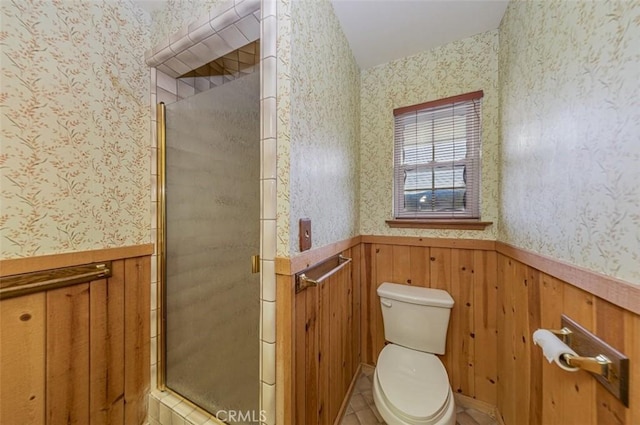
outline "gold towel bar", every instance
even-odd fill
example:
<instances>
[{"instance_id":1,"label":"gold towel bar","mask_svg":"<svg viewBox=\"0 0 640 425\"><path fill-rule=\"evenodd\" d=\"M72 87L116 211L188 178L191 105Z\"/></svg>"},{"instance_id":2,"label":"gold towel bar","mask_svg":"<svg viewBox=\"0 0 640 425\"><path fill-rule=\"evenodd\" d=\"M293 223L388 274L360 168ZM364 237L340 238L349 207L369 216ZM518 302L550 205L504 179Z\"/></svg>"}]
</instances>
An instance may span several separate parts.
<instances>
[{"instance_id":1,"label":"gold towel bar","mask_svg":"<svg viewBox=\"0 0 640 425\"><path fill-rule=\"evenodd\" d=\"M309 287L320 285L326 279L341 269L353 259L338 255L304 270L296 275L295 292L297 293ZM319 275L319 277L313 278L307 275L308 274Z\"/></svg>"},{"instance_id":2,"label":"gold towel bar","mask_svg":"<svg viewBox=\"0 0 640 425\"><path fill-rule=\"evenodd\" d=\"M33 293L96 280L107 278L111 276L111 262L104 262L75 266L30 273L8 276L0 278L0 300L29 294Z\"/></svg>"}]
</instances>

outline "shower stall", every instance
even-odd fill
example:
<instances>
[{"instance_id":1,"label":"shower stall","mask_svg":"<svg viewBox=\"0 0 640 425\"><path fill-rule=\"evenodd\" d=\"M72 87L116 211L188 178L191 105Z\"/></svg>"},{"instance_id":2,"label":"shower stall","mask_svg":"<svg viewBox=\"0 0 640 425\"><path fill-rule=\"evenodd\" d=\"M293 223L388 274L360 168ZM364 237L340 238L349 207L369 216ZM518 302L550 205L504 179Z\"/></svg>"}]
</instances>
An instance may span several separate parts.
<instances>
[{"instance_id":1,"label":"shower stall","mask_svg":"<svg viewBox=\"0 0 640 425\"><path fill-rule=\"evenodd\" d=\"M166 126L159 136L160 144L164 138L164 148L160 147L161 202L159 247L162 252L160 269L165 283L161 289L160 369L158 374L162 386L180 395L194 404L225 421L234 414L233 423L254 423L260 421L259 409L260 383L259 369L260 279L252 259L260 250L260 73L256 71L179 101L158 107Z\"/></svg>"}]
</instances>

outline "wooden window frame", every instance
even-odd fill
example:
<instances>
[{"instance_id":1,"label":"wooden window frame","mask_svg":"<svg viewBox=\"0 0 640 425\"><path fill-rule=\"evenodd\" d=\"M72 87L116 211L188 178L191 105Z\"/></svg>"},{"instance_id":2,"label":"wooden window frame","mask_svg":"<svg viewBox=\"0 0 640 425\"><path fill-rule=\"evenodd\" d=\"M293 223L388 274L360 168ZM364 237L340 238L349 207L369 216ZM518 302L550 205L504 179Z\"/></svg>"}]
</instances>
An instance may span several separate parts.
<instances>
[{"instance_id":1,"label":"wooden window frame","mask_svg":"<svg viewBox=\"0 0 640 425\"><path fill-rule=\"evenodd\" d=\"M454 228L474 230L481 230L493 223L480 221L480 191L481 169L481 100L483 96L483 91L473 92L400 108L394 109L394 167L393 171L394 179L393 219L385 221L390 227L433 228ZM401 163L401 155L398 155L397 149L404 147L404 137L397 132L397 117L414 112L438 112L435 108L471 101L478 101L479 113L472 117L467 113L466 115L468 130L479 132L473 138L468 140L467 150L469 154L465 158L451 161L451 165L463 165L474 174L471 184L466 192L467 202L471 207L462 212L451 211L443 212L417 212L405 213L399 209L404 196L404 175L408 166ZM409 165L413 169L422 168L430 170L434 170L443 165L433 162Z\"/></svg>"}]
</instances>

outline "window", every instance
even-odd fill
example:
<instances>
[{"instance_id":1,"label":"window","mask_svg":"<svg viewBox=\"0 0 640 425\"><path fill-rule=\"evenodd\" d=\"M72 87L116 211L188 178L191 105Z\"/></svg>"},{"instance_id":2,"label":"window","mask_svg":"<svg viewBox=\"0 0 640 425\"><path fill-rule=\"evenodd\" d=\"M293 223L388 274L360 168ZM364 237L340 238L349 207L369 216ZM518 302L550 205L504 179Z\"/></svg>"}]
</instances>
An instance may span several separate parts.
<instances>
[{"instance_id":1,"label":"window","mask_svg":"<svg viewBox=\"0 0 640 425\"><path fill-rule=\"evenodd\" d=\"M480 91L394 110L395 129L394 136L394 215L396 219L480 219L480 208L479 189L480 185L481 125L481 100L484 92Z\"/></svg>"}]
</instances>

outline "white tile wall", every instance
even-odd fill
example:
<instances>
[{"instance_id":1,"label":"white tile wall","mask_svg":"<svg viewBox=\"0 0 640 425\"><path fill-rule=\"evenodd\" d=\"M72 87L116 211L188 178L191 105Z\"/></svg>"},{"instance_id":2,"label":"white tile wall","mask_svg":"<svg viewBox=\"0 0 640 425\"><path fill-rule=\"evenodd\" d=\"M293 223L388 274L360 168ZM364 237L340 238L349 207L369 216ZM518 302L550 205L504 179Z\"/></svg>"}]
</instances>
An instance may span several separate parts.
<instances>
[{"instance_id":1,"label":"white tile wall","mask_svg":"<svg viewBox=\"0 0 640 425\"><path fill-rule=\"evenodd\" d=\"M237 27L247 39L251 40L259 38L260 34L260 30L259 21L254 15L251 14L238 21L236 25Z\"/></svg>"},{"instance_id":2,"label":"white tile wall","mask_svg":"<svg viewBox=\"0 0 640 425\"><path fill-rule=\"evenodd\" d=\"M276 290L275 267L275 261L263 260L261 270L262 271L261 276L262 280L261 289L261 299L265 301L276 301Z\"/></svg>"},{"instance_id":3,"label":"white tile wall","mask_svg":"<svg viewBox=\"0 0 640 425\"><path fill-rule=\"evenodd\" d=\"M261 397L262 401L262 408L264 411L266 418L264 425L274 425L276 416L275 412L276 400L276 396L275 385L270 385L263 382L262 385Z\"/></svg>"},{"instance_id":4,"label":"white tile wall","mask_svg":"<svg viewBox=\"0 0 640 425\"><path fill-rule=\"evenodd\" d=\"M235 9L239 17L241 18L253 13L260 8L261 4L261 0L240 0L235 2Z\"/></svg>"},{"instance_id":5,"label":"white tile wall","mask_svg":"<svg viewBox=\"0 0 640 425\"><path fill-rule=\"evenodd\" d=\"M217 32L227 45L230 46L232 51L237 49L249 43L249 41L235 25L231 25Z\"/></svg>"},{"instance_id":6,"label":"white tile wall","mask_svg":"<svg viewBox=\"0 0 640 425\"><path fill-rule=\"evenodd\" d=\"M219 4L210 11L209 16L203 16L146 53L147 64L151 67L152 158L157 158L156 123L156 102L170 103L190 94L193 89L197 92L223 82L217 80L195 79L192 84L179 85L176 77L205 64L238 48L259 36L261 41L261 201L261 252L260 377L261 382L260 409L264 411L265 424L275 424L275 373L276 369L275 348L275 312L276 290L275 270L276 232L275 226L276 196L276 157L277 151L276 128L276 35L276 0L229 0ZM149 423L164 425L210 425L220 422L196 408L178 396L157 390L157 334L152 335L151 374L152 378L149 411ZM157 168L155 163L152 167L152 205L151 222L152 234L157 230L157 196L154 184L157 179ZM157 294L157 259L155 254L152 258L152 294ZM154 299L150 319L156 321L158 302ZM151 330L157 330L154 322Z\"/></svg>"},{"instance_id":7,"label":"white tile wall","mask_svg":"<svg viewBox=\"0 0 640 425\"><path fill-rule=\"evenodd\" d=\"M233 7L231 7L223 12L217 16L211 18L210 25L214 31L218 32L227 27L234 24L235 22L239 21L240 18Z\"/></svg>"},{"instance_id":8,"label":"white tile wall","mask_svg":"<svg viewBox=\"0 0 640 425\"><path fill-rule=\"evenodd\" d=\"M153 390L149 396L149 423L156 425L223 425L223 423L213 416L197 408L181 397L166 391Z\"/></svg>"},{"instance_id":9,"label":"white tile wall","mask_svg":"<svg viewBox=\"0 0 640 425\"><path fill-rule=\"evenodd\" d=\"M275 302L263 300L262 303L262 341L270 343L275 343L276 341L275 323L276 315ZM263 373L267 372L263 370Z\"/></svg>"},{"instance_id":10,"label":"white tile wall","mask_svg":"<svg viewBox=\"0 0 640 425\"><path fill-rule=\"evenodd\" d=\"M260 0L228 0L219 4L210 11L208 17L204 16L176 33L145 53L147 65L160 69L170 77L175 78L212 60L212 55L219 57L231 52L257 38L261 32L256 13L261 7ZM268 47L271 51L275 51L275 38L272 46Z\"/></svg>"},{"instance_id":11,"label":"white tile wall","mask_svg":"<svg viewBox=\"0 0 640 425\"><path fill-rule=\"evenodd\" d=\"M276 157L277 151L276 134L276 86L277 80L276 41L277 37L276 14L276 0L261 0L262 15L260 28L261 50L261 62L260 66L262 82L261 87L261 169L263 200L261 211L261 260L261 313L260 334L262 339L260 356L261 366L261 411L265 413L265 424L275 424L276 411L275 388L275 373L276 369L275 342L276 329L275 316L276 287L275 272L276 231Z\"/></svg>"},{"instance_id":12,"label":"white tile wall","mask_svg":"<svg viewBox=\"0 0 640 425\"><path fill-rule=\"evenodd\" d=\"M263 355L262 362L262 381L267 384L271 385L275 385L275 368L271 367L271 365L275 364L275 343L269 343L262 340L262 350Z\"/></svg>"}]
</instances>

